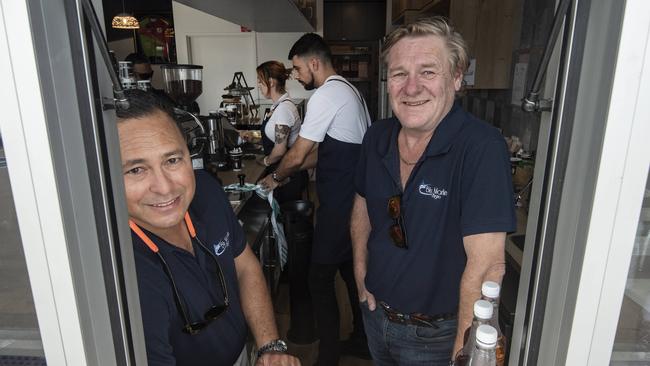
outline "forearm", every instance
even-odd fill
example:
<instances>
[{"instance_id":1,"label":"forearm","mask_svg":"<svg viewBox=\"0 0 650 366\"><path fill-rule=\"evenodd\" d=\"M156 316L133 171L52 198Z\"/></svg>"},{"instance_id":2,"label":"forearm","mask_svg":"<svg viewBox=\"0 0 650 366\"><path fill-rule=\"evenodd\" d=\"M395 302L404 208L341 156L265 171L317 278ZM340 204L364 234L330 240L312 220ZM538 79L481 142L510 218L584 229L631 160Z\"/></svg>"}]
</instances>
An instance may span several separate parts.
<instances>
[{"instance_id":1,"label":"forearm","mask_svg":"<svg viewBox=\"0 0 650 366\"><path fill-rule=\"evenodd\" d=\"M364 282L367 270L367 255L368 253L367 246L370 230L370 226L365 199L356 194L351 217L351 237L353 253L353 258L355 279L359 290L365 289L365 284Z\"/></svg>"},{"instance_id":2,"label":"forearm","mask_svg":"<svg viewBox=\"0 0 650 366\"><path fill-rule=\"evenodd\" d=\"M290 149L283 157L276 171L277 176L284 178L288 177L300 169L305 160L306 156L301 153L295 149Z\"/></svg>"},{"instance_id":3,"label":"forearm","mask_svg":"<svg viewBox=\"0 0 650 366\"><path fill-rule=\"evenodd\" d=\"M312 149L306 157L299 169L299 170L303 170L315 168L317 164L318 156L318 144L315 144L314 148Z\"/></svg>"},{"instance_id":4,"label":"forearm","mask_svg":"<svg viewBox=\"0 0 650 366\"><path fill-rule=\"evenodd\" d=\"M464 339L464 334L467 328L471 326L473 315L473 305L476 300L480 299L481 295L482 275L477 271L467 266L462 276L460 286L460 292L458 312L458 328L455 342L457 346L455 350L463 345Z\"/></svg>"},{"instance_id":5,"label":"forearm","mask_svg":"<svg viewBox=\"0 0 650 366\"><path fill-rule=\"evenodd\" d=\"M261 347L271 341L279 338L279 334L276 326L272 303L261 268L259 264L249 248L247 248L255 263L247 263L244 269L238 268L238 276L242 309L248 325L257 343L257 347Z\"/></svg>"},{"instance_id":6,"label":"forearm","mask_svg":"<svg viewBox=\"0 0 650 366\"><path fill-rule=\"evenodd\" d=\"M505 255L504 251L505 241L505 233L485 233L469 236L464 238L464 245L467 256L467 262L461 279L458 315L458 330L454 350L457 351L463 344L464 331L471 325L473 315L473 303L481 297L481 288L484 281L494 281L500 284L505 272Z\"/></svg>"},{"instance_id":7,"label":"forearm","mask_svg":"<svg viewBox=\"0 0 650 366\"><path fill-rule=\"evenodd\" d=\"M287 152L286 143L282 144L275 144L270 154L268 155L266 159L266 163L269 165L273 164L281 160L284 154Z\"/></svg>"}]
</instances>

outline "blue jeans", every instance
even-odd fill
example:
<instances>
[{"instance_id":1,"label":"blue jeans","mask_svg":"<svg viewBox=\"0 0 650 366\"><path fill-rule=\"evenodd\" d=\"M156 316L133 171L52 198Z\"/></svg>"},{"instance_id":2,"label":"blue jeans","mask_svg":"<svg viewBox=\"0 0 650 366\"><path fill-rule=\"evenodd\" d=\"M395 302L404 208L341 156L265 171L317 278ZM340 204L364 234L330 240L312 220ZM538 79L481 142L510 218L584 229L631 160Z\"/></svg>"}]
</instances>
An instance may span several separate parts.
<instances>
[{"instance_id":1,"label":"blue jeans","mask_svg":"<svg viewBox=\"0 0 650 366\"><path fill-rule=\"evenodd\" d=\"M367 302L362 302L360 306L362 310L363 318L369 349L375 365L379 366L398 365L409 365L447 366L450 361L457 330L457 319L435 322L436 328L391 322L379 305L374 311L369 311Z\"/></svg>"}]
</instances>

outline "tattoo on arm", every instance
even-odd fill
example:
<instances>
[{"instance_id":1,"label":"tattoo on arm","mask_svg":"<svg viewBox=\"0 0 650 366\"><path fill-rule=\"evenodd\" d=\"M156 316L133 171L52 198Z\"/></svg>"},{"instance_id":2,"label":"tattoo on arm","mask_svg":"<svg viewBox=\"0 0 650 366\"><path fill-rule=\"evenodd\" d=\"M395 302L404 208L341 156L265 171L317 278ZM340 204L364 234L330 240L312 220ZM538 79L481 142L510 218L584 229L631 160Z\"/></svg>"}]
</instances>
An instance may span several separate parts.
<instances>
[{"instance_id":1,"label":"tattoo on arm","mask_svg":"<svg viewBox=\"0 0 650 366\"><path fill-rule=\"evenodd\" d=\"M275 143L278 144L284 144L288 137L290 132L290 128L289 126L276 124L275 129Z\"/></svg>"}]
</instances>

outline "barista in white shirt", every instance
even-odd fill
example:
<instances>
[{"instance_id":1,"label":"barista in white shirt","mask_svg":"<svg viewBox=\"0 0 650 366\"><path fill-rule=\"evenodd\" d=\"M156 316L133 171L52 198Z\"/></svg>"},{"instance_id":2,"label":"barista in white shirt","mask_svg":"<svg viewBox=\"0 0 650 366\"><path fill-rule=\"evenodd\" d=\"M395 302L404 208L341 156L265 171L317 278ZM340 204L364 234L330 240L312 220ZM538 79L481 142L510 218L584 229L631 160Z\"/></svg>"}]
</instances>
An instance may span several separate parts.
<instances>
[{"instance_id":1,"label":"barista in white shirt","mask_svg":"<svg viewBox=\"0 0 650 366\"><path fill-rule=\"evenodd\" d=\"M273 101L273 106L266 112L262 125L262 143L265 155L263 162L267 169L267 174L272 173L276 169L279 162L296 140L301 127L301 120L297 109L286 90L286 83L291 71L286 69L282 63L277 61L267 61L257 67L257 81L260 92L264 97ZM288 183L275 190L274 197L279 203L302 199L302 192L306 189L308 181L308 171L302 170L292 174Z\"/></svg>"},{"instance_id":2,"label":"barista in white shirt","mask_svg":"<svg viewBox=\"0 0 650 366\"><path fill-rule=\"evenodd\" d=\"M293 46L289 54L297 80L308 90L317 89L309 100L305 118L298 137L292 148L285 154L276 170L259 183L270 189L275 188L296 171L316 167L316 183L319 202L316 221L309 279L320 341L318 361L319 366L337 365L340 356L339 335L339 313L335 290L335 276L338 271L346 283L353 312L354 329L350 339L367 351L353 272L350 232L350 217L354 193L353 177L359 156L362 139L369 125L370 119L365 102L358 90L334 70L329 47L318 34L309 33L302 36Z\"/></svg>"}]
</instances>

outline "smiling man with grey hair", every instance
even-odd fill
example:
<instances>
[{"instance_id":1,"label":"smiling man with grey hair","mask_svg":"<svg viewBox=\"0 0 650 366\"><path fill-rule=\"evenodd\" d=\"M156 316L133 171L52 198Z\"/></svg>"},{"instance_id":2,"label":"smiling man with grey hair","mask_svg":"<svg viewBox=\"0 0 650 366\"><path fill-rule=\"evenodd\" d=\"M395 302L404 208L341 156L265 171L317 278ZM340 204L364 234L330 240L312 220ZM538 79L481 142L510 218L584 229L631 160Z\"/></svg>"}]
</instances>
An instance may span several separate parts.
<instances>
[{"instance_id":1,"label":"smiling man with grey hair","mask_svg":"<svg viewBox=\"0 0 650 366\"><path fill-rule=\"evenodd\" d=\"M464 331L471 324L473 303L480 298L481 285L484 280L501 281L504 271L504 245L506 232L516 229L508 153L504 141L497 129L465 112L455 99L468 63L467 49L461 36L442 18L436 17L400 27L389 35L382 53L387 66L390 103L396 117L374 123L365 135L355 179L356 193L351 222L355 275L370 350L376 365L446 365L462 344Z\"/></svg>"}]
</instances>

